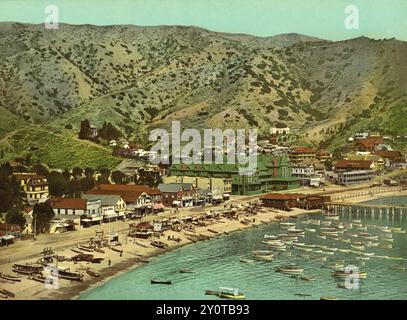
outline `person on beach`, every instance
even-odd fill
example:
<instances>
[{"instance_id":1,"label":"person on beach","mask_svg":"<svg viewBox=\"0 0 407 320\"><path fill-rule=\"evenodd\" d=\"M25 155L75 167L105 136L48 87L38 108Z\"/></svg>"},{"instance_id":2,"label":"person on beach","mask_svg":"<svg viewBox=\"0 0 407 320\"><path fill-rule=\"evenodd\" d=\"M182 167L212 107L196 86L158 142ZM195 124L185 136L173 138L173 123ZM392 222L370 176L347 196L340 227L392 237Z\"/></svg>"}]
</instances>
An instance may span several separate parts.
<instances>
[{"instance_id":1,"label":"person on beach","mask_svg":"<svg viewBox=\"0 0 407 320\"><path fill-rule=\"evenodd\" d=\"M109 258L108 262L109 268L111 265L111 260Z\"/></svg>"}]
</instances>

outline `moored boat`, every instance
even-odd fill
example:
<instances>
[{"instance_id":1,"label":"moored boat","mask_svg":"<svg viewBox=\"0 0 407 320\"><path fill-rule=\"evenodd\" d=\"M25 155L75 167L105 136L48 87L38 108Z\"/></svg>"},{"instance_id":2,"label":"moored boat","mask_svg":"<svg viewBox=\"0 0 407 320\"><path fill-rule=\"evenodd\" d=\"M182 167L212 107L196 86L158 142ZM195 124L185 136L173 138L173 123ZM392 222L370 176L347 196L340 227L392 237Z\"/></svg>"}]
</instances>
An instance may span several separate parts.
<instances>
[{"instance_id":1,"label":"moored boat","mask_svg":"<svg viewBox=\"0 0 407 320\"><path fill-rule=\"evenodd\" d=\"M172 283L172 281L170 280L155 279L151 279L151 284L160 284L171 285Z\"/></svg>"}]
</instances>

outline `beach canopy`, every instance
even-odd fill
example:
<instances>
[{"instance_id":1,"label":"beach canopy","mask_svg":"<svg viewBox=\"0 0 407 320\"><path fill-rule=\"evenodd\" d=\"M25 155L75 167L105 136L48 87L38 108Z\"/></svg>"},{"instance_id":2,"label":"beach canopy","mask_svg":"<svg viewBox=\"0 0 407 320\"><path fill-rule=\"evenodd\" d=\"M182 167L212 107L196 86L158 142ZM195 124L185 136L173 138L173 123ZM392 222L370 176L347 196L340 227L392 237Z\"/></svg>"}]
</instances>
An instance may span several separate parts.
<instances>
[{"instance_id":1,"label":"beach canopy","mask_svg":"<svg viewBox=\"0 0 407 320\"><path fill-rule=\"evenodd\" d=\"M1 238L1 239L6 240L11 240L15 239L15 236L14 236L10 234L2 237Z\"/></svg>"}]
</instances>

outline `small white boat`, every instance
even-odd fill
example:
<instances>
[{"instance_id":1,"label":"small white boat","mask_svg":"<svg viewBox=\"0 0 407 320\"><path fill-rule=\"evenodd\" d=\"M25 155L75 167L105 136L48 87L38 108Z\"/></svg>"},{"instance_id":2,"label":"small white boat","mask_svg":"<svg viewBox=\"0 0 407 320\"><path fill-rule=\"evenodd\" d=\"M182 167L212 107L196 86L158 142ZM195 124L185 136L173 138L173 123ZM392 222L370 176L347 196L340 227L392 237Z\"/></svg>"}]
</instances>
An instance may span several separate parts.
<instances>
[{"instance_id":1,"label":"small white boat","mask_svg":"<svg viewBox=\"0 0 407 320\"><path fill-rule=\"evenodd\" d=\"M273 240L278 239L278 237L274 235L270 235L266 234L264 236L265 239L269 239Z\"/></svg>"},{"instance_id":2,"label":"small white boat","mask_svg":"<svg viewBox=\"0 0 407 320\"><path fill-rule=\"evenodd\" d=\"M315 233L316 231L316 229L314 229L306 228L305 231L311 232Z\"/></svg>"}]
</instances>

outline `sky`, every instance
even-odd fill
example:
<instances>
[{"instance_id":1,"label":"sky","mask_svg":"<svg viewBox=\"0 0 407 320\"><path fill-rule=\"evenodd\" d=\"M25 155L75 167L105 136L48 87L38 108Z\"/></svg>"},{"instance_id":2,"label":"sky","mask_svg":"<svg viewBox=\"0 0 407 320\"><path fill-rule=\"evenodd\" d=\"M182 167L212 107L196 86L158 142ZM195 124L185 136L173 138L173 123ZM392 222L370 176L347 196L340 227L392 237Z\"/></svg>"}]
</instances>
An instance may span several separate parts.
<instances>
[{"instance_id":1,"label":"sky","mask_svg":"<svg viewBox=\"0 0 407 320\"><path fill-rule=\"evenodd\" d=\"M294 32L331 40L340 40L352 38L364 35L373 38L395 38L407 41L407 0L224 0L46 0L0 0L0 21L13 21L29 23L44 23L46 17L45 8L49 5L56 5L58 9L60 22L75 24L91 24L100 25L123 24L131 24L143 26L160 25L193 25L220 32L242 33L265 37L278 34ZM345 19L349 16L349 12L345 14L345 8L350 5L358 8L358 29L350 29L345 27Z\"/></svg>"}]
</instances>

